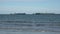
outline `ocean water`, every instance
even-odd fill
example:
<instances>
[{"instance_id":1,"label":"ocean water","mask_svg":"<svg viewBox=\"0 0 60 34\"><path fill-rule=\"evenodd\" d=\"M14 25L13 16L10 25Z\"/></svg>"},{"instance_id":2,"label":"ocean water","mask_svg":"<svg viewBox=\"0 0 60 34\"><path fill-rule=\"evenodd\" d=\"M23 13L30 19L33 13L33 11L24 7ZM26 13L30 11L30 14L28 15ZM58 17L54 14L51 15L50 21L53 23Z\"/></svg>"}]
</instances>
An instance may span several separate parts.
<instances>
[{"instance_id":1,"label":"ocean water","mask_svg":"<svg viewBox=\"0 0 60 34\"><path fill-rule=\"evenodd\" d=\"M49 34L47 33L56 34L60 34L56 32L60 32L60 15L58 14L54 14L56 15L0 15L0 33L4 34L18 34L16 33L21 34L38 34L36 33L40 34ZM4 32L5 33L3 33L3 32ZM43 32L44 32L45 33L43 33ZM55 33L52 33L53 32Z\"/></svg>"}]
</instances>

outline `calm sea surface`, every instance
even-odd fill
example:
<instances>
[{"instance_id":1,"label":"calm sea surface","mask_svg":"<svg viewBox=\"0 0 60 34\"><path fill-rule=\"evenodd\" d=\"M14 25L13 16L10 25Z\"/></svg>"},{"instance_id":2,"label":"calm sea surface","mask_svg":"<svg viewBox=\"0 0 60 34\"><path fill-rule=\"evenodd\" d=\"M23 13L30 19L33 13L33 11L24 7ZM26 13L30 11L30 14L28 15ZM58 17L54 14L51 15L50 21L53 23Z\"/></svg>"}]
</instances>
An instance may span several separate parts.
<instances>
[{"instance_id":1,"label":"calm sea surface","mask_svg":"<svg viewBox=\"0 0 60 34\"><path fill-rule=\"evenodd\" d=\"M5 34L38 34L36 33L40 34L59 34L60 30L60 15L59 14L57 15L0 15L0 33ZM43 33L43 32L44 32L45 33ZM54 32L55 33L53 33L53 32Z\"/></svg>"}]
</instances>

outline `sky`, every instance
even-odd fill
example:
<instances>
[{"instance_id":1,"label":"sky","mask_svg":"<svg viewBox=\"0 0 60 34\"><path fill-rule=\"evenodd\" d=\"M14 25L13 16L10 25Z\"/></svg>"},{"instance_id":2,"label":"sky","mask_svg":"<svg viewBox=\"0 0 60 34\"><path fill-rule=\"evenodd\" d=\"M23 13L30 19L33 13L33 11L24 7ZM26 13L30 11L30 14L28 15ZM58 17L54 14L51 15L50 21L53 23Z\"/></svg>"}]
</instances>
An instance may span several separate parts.
<instances>
[{"instance_id":1,"label":"sky","mask_svg":"<svg viewBox=\"0 0 60 34\"><path fill-rule=\"evenodd\" d=\"M59 13L60 15L60 0L0 0L0 14L4 14L17 13L29 13L27 14L36 13L57 13L58 14Z\"/></svg>"}]
</instances>

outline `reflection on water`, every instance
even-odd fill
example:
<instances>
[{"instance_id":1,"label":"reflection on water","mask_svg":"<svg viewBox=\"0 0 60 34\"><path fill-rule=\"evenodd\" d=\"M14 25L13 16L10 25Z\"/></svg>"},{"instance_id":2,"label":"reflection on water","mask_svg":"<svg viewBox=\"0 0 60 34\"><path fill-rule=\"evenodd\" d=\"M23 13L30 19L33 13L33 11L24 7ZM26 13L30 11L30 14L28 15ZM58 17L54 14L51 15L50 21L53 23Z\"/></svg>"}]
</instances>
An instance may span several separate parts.
<instances>
[{"instance_id":1,"label":"reflection on water","mask_svg":"<svg viewBox=\"0 0 60 34\"><path fill-rule=\"evenodd\" d=\"M39 22L35 23L37 22L31 22L30 24L30 21L22 21L24 22L20 21L0 21L0 30L4 30L15 31L34 31L38 32L36 31L41 32L60 32L60 24L59 26L60 23L59 22L55 23L46 23L48 22L44 23L45 22L41 23ZM28 23L27 24L27 22L28 22Z\"/></svg>"},{"instance_id":2,"label":"reflection on water","mask_svg":"<svg viewBox=\"0 0 60 34\"><path fill-rule=\"evenodd\" d=\"M1 34L60 34L59 32L14 32L4 31L0 31Z\"/></svg>"},{"instance_id":3,"label":"reflection on water","mask_svg":"<svg viewBox=\"0 0 60 34\"><path fill-rule=\"evenodd\" d=\"M28 31L33 32L31 31L36 32L60 32L60 15L50 15L46 14L48 15L0 15L0 31Z\"/></svg>"}]
</instances>

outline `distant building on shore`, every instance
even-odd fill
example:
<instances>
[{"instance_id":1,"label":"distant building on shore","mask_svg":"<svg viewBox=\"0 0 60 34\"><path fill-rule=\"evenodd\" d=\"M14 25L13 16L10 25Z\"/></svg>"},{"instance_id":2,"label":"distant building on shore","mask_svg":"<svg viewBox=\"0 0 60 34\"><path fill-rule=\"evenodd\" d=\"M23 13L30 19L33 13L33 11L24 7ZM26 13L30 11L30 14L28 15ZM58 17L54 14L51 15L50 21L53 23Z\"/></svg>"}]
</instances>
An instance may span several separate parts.
<instances>
[{"instance_id":1,"label":"distant building on shore","mask_svg":"<svg viewBox=\"0 0 60 34\"><path fill-rule=\"evenodd\" d=\"M33 15L53 15L55 13L36 13Z\"/></svg>"}]
</instances>

